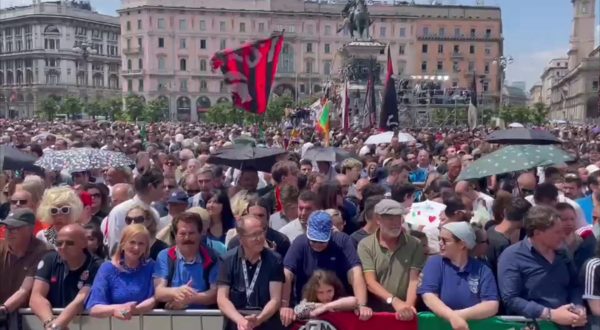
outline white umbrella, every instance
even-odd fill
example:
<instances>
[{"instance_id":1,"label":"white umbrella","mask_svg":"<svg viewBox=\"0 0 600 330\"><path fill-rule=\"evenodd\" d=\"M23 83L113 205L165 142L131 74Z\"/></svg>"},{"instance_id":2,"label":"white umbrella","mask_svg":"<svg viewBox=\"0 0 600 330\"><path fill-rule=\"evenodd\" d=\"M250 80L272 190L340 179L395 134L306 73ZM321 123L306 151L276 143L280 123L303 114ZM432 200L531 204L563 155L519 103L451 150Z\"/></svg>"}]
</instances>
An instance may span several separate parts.
<instances>
[{"instance_id":1,"label":"white umbrella","mask_svg":"<svg viewBox=\"0 0 600 330\"><path fill-rule=\"evenodd\" d=\"M376 134L369 137L365 142L366 145L372 145L387 144L391 143L394 134L392 131L389 131L377 134Z\"/></svg>"},{"instance_id":2,"label":"white umbrella","mask_svg":"<svg viewBox=\"0 0 600 330\"><path fill-rule=\"evenodd\" d=\"M524 128L524 125L520 123L516 122L512 123L507 126L510 128Z\"/></svg>"},{"instance_id":3,"label":"white umbrella","mask_svg":"<svg viewBox=\"0 0 600 330\"><path fill-rule=\"evenodd\" d=\"M401 132L399 132L398 135L398 140L400 143L404 143L413 142L417 140L411 135L407 133Z\"/></svg>"}]
</instances>

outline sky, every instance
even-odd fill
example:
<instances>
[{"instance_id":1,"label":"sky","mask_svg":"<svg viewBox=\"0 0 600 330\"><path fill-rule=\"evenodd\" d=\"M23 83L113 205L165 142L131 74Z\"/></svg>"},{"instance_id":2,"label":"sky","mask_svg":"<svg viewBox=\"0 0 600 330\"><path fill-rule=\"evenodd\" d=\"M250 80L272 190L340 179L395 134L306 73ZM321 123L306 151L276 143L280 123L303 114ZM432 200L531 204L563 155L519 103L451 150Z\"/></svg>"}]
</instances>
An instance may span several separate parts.
<instances>
[{"instance_id":1,"label":"sky","mask_svg":"<svg viewBox=\"0 0 600 330\"><path fill-rule=\"evenodd\" d=\"M512 56L514 60L507 70L506 82L519 81L525 81L528 89L537 81L547 63L553 58L565 56L569 46L569 39L572 27L572 9L571 0L484 0L486 5L499 6L502 11L504 40L504 56ZM115 11L120 5L120 0L90 0L93 7L101 13L116 15ZM29 4L32 0L0 0L0 7L19 4ZM600 17L600 0L597 0L596 11L596 40L600 40L600 25L598 21ZM468 5L474 5L477 0L441 0L442 3L449 3ZM421 3L427 3L427 0L416 0Z\"/></svg>"}]
</instances>

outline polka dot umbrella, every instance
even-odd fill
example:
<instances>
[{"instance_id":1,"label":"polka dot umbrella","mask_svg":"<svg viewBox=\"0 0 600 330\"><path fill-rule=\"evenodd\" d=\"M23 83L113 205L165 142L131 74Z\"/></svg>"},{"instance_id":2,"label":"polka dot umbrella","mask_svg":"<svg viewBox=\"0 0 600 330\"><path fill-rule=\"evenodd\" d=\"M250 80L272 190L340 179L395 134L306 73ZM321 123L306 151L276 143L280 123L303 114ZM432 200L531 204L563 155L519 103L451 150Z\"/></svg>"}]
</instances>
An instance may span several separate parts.
<instances>
[{"instance_id":1,"label":"polka dot umbrella","mask_svg":"<svg viewBox=\"0 0 600 330\"><path fill-rule=\"evenodd\" d=\"M494 175L531 169L541 166L544 167L563 163L574 160L573 157L561 149L552 145L510 145L484 156L473 163L461 172L458 178L460 180L477 179Z\"/></svg>"},{"instance_id":2,"label":"polka dot umbrella","mask_svg":"<svg viewBox=\"0 0 600 330\"><path fill-rule=\"evenodd\" d=\"M36 165L50 171L59 171L66 170L70 172L78 172L96 169L101 169L109 167L129 167L136 163L123 153L119 152L89 148L74 148L60 151L50 151L45 153L41 158L36 161Z\"/></svg>"}]
</instances>

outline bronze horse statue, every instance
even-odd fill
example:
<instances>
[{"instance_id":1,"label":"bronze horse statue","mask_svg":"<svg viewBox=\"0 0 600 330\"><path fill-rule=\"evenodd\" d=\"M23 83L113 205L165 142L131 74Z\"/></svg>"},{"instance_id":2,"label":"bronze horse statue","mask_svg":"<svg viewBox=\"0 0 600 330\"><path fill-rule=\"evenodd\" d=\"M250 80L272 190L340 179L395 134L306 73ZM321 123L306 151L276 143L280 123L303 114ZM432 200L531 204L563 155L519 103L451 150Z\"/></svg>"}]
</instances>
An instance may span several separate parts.
<instances>
[{"instance_id":1,"label":"bronze horse statue","mask_svg":"<svg viewBox=\"0 0 600 330\"><path fill-rule=\"evenodd\" d=\"M338 33L345 29L348 30L352 38L356 40L370 40L369 29L372 22L370 18L365 0L350 0L346 5L342 13L345 17L343 25L338 31ZM355 32L357 32L357 36L355 39Z\"/></svg>"}]
</instances>

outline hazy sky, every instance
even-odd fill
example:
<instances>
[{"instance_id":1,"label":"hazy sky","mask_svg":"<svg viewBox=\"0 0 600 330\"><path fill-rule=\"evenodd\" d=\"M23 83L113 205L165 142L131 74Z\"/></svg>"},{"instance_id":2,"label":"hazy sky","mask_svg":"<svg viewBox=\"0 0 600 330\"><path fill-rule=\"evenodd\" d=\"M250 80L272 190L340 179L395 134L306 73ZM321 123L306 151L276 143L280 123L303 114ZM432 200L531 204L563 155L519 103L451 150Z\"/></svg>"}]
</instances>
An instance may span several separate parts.
<instances>
[{"instance_id":1,"label":"hazy sky","mask_svg":"<svg viewBox=\"0 0 600 330\"><path fill-rule=\"evenodd\" d=\"M566 55L569 45L569 38L572 28L571 23L572 11L571 0L485 0L486 5L500 6L502 11L504 36L504 55L510 55L514 58L514 62L507 70L507 81L526 81L528 89L538 80L543 69L550 59ZM119 8L121 0L91 0L92 6L100 12L115 15L115 10ZM31 3L31 0L0 0L0 6ZM442 0L443 3L453 2L457 4L474 5L476 0ZM596 17L600 19L600 0L596 0ZM600 23L596 23L596 33L600 33ZM422 0L416 2L429 2Z\"/></svg>"}]
</instances>

